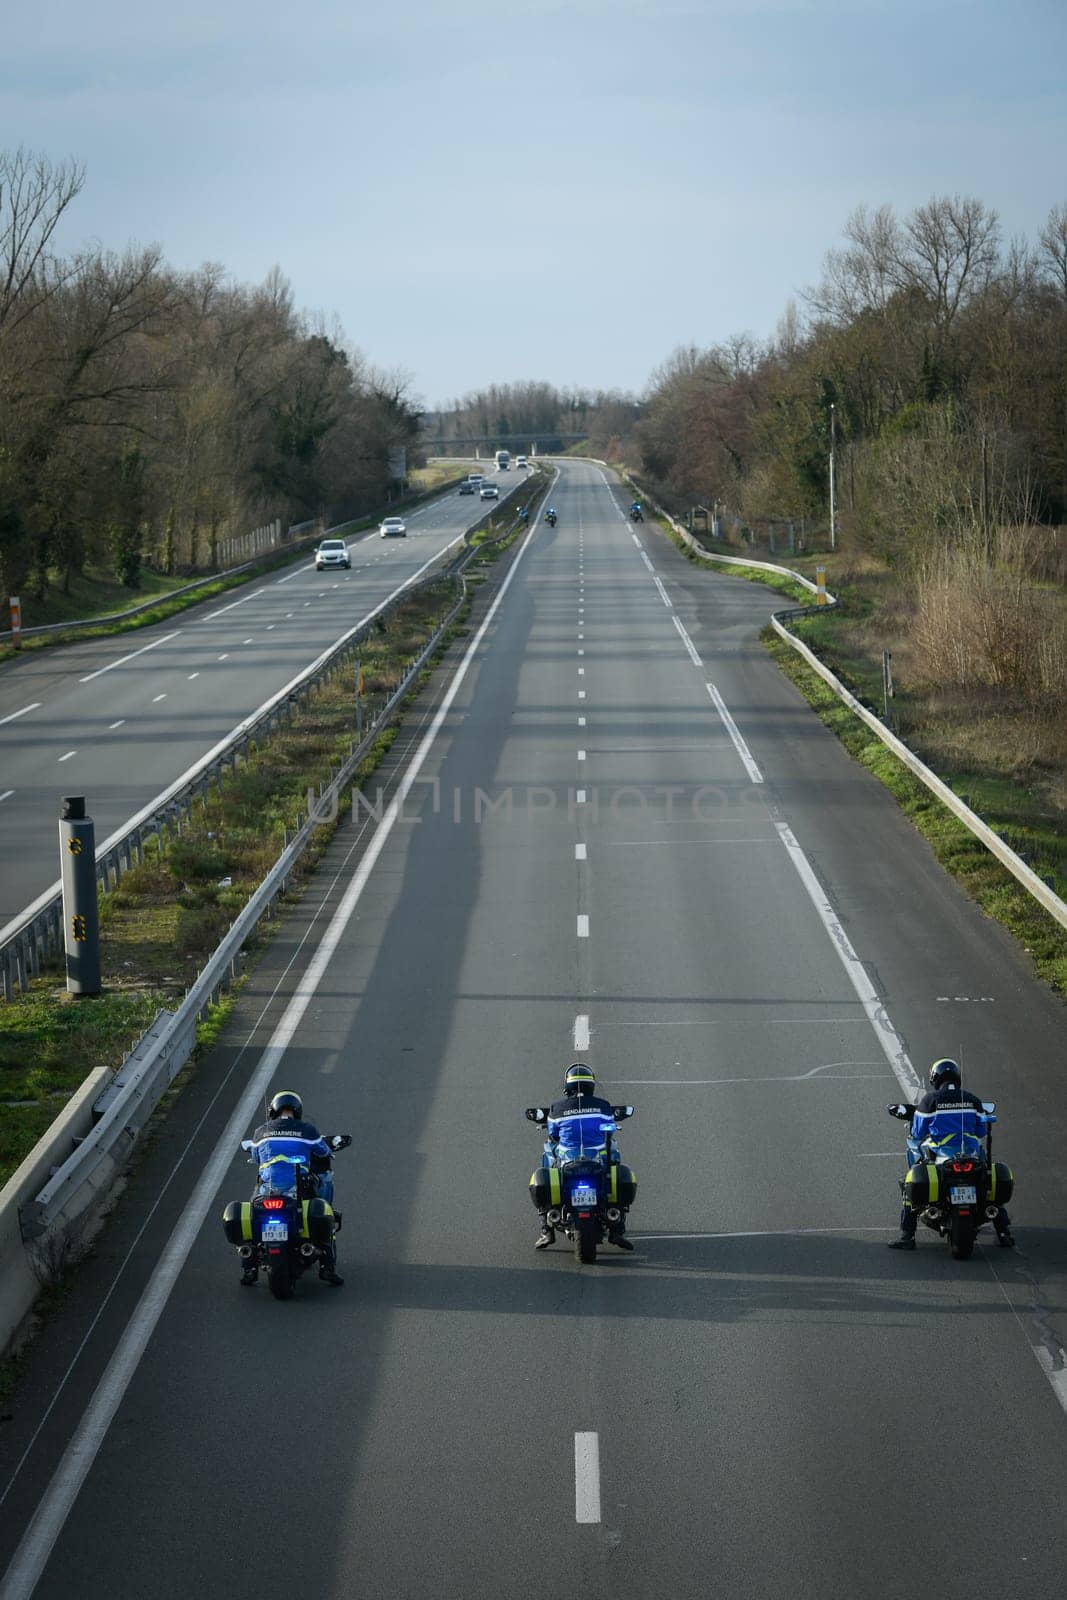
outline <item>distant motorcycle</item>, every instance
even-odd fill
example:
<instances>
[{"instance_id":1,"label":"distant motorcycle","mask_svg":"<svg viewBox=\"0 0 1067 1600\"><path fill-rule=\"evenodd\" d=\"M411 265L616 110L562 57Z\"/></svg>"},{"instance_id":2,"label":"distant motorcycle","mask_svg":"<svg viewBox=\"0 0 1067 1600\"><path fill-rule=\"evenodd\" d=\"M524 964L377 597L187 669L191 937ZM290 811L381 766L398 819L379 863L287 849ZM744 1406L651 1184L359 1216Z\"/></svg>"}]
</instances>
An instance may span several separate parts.
<instances>
[{"instance_id":1,"label":"distant motorcycle","mask_svg":"<svg viewBox=\"0 0 1067 1600\"><path fill-rule=\"evenodd\" d=\"M555 510L550 509L546 514L546 521L550 527L555 528L557 521L557 514Z\"/></svg>"},{"instance_id":2,"label":"distant motorcycle","mask_svg":"<svg viewBox=\"0 0 1067 1600\"><path fill-rule=\"evenodd\" d=\"M278 1135L257 1143L244 1139L240 1148L250 1153L258 1150L258 1182L249 1201L228 1203L223 1214L224 1233L246 1265L254 1265L266 1273L271 1294L282 1301L292 1296L294 1283L307 1268L324 1257L324 1247L331 1246L341 1218L317 1192L317 1181L310 1168L306 1142ZM336 1153L352 1144L351 1134L325 1136L330 1149Z\"/></svg>"},{"instance_id":3,"label":"distant motorcycle","mask_svg":"<svg viewBox=\"0 0 1067 1600\"><path fill-rule=\"evenodd\" d=\"M640 505L635 503L630 509L630 516L633 522L637 523L643 521L643 511Z\"/></svg>"},{"instance_id":4,"label":"distant motorcycle","mask_svg":"<svg viewBox=\"0 0 1067 1600\"><path fill-rule=\"evenodd\" d=\"M1006 1164L992 1159L992 1127L996 1120L996 1102L983 1102L983 1109L940 1111L931 1116L920 1138L908 1137L909 1170L903 1182L904 1201L924 1225L948 1240L953 1258L964 1260L971 1258L978 1230L995 1220L999 1209L1007 1205L1013 1195L1013 1173ZM888 1113L899 1120L911 1121L916 1108L906 1103L887 1106Z\"/></svg>"},{"instance_id":5,"label":"distant motorcycle","mask_svg":"<svg viewBox=\"0 0 1067 1600\"><path fill-rule=\"evenodd\" d=\"M633 1106L613 1106L610 1120L600 1112L567 1118L568 1146L546 1146L544 1162L531 1176L530 1185L536 1208L545 1215L549 1227L562 1229L573 1244L576 1260L586 1264L595 1263L598 1245L617 1227L625 1223L625 1215L637 1195L633 1171L618 1160L612 1143L619 1122L633 1115ZM527 1119L543 1127L548 1121L548 1108L530 1106L524 1113Z\"/></svg>"}]
</instances>

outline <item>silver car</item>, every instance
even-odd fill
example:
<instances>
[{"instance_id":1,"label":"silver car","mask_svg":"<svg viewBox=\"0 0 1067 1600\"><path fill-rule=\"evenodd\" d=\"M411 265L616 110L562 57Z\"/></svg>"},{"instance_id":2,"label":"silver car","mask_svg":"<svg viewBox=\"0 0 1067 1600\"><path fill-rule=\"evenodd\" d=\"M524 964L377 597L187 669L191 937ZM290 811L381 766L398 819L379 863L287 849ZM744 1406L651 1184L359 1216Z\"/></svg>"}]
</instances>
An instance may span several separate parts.
<instances>
[{"instance_id":1,"label":"silver car","mask_svg":"<svg viewBox=\"0 0 1067 1600\"><path fill-rule=\"evenodd\" d=\"M383 520L379 530L381 538L406 537L406 525L400 517L390 517Z\"/></svg>"},{"instance_id":2,"label":"silver car","mask_svg":"<svg viewBox=\"0 0 1067 1600\"><path fill-rule=\"evenodd\" d=\"M321 571L327 568L338 567L351 568L351 560L349 551L345 542L340 539L328 539L322 541L316 550L315 559L316 570Z\"/></svg>"},{"instance_id":3,"label":"silver car","mask_svg":"<svg viewBox=\"0 0 1067 1600\"><path fill-rule=\"evenodd\" d=\"M480 498L484 500L499 498L499 491L495 485L483 483L480 492Z\"/></svg>"}]
</instances>

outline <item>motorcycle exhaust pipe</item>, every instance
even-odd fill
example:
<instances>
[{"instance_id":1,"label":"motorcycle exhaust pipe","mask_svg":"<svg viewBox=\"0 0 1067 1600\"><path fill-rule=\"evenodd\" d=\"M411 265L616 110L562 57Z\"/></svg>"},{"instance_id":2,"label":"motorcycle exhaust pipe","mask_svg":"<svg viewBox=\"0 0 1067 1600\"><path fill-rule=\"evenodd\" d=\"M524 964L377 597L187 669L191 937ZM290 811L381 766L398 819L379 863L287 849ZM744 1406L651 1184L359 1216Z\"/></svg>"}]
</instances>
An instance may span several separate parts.
<instances>
[{"instance_id":1,"label":"motorcycle exhaust pipe","mask_svg":"<svg viewBox=\"0 0 1067 1600\"><path fill-rule=\"evenodd\" d=\"M621 1220L622 1214L620 1208L612 1206L607 1208L606 1215L609 1222L615 1224Z\"/></svg>"},{"instance_id":2,"label":"motorcycle exhaust pipe","mask_svg":"<svg viewBox=\"0 0 1067 1600\"><path fill-rule=\"evenodd\" d=\"M309 1260L315 1256L316 1252L316 1248L311 1242L303 1242L300 1247L300 1254L305 1260Z\"/></svg>"},{"instance_id":3,"label":"motorcycle exhaust pipe","mask_svg":"<svg viewBox=\"0 0 1067 1600\"><path fill-rule=\"evenodd\" d=\"M237 1250L239 1257L244 1260L250 1259L254 1255L253 1247L248 1244L242 1244Z\"/></svg>"},{"instance_id":4,"label":"motorcycle exhaust pipe","mask_svg":"<svg viewBox=\"0 0 1067 1600\"><path fill-rule=\"evenodd\" d=\"M560 1224L562 1214L558 1207L547 1211L546 1218L549 1226L555 1227Z\"/></svg>"},{"instance_id":5,"label":"motorcycle exhaust pipe","mask_svg":"<svg viewBox=\"0 0 1067 1600\"><path fill-rule=\"evenodd\" d=\"M986 1218L992 1220L997 1217L1000 1208L995 1205L990 1204L985 1206L985 1214Z\"/></svg>"}]
</instances>

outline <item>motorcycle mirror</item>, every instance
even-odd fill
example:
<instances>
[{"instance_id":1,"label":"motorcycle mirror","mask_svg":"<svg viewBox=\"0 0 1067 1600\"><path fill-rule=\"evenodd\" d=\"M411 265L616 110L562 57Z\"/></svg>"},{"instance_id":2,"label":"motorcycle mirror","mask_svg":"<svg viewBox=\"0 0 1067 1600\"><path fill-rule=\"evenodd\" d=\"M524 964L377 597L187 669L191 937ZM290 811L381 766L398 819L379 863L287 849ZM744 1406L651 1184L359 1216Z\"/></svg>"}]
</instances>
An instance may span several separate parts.
<instances>
[{"instance_id":1,"label":"motorcycle mirror","mask_svg":"<svg viewBox=\"0 0 1067 1600\"><path fill-rule=\"evenodd\" d=\"M990 1101L988 1102L984 1101L982 1102L983 1110L986 1114L992 1115L996 1110L996 1102Z\"/></svg>"},{"instance_id":2,"label":"motorcycle mirror","mask_svg":"<svg viewBox=\"0 0 1067 1600\"><path fill-rule=\"evenodd\" d=\"M254 1141L247 1139L241 1141L241 1149L247 1152L251 1152L254 1148Z\"/></svg>"},{"instance_id":3,"label":"motorcycle mirror","mask_svg":"<svg viewBox=\"0 0 1067 1600\"><path fill-rule=\"evenodd\" d=\"M634 1107L626 1105L612 1106L612 1112L616 1121L624 1120L630 1117L634 1114Z\"/></svg>"},{"instance_id":4,"label":"motorcycle mirror","mask_svg":"<svg viewBox=\"0 0 1067 1600\"><path fill-rule=\"evenodd\" d=\"M546 1120L547 1114L543 1108L537 1107L530 1107L525 1109L525 1115L528 1120L535 1123L542 1123Z\"/></svg>"}]
</instances>

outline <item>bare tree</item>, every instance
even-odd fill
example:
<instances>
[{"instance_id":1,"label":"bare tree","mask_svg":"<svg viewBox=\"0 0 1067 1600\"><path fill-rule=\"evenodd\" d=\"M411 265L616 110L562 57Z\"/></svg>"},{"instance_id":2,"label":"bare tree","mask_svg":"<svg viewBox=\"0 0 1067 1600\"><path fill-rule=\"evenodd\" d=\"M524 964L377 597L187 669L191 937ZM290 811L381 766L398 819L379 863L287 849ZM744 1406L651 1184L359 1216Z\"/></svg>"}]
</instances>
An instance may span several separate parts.
<instances>
[{"instance_id":1,"label":"bare tree","mask_svg":"<svg viewBox=\"0 0 1067 1600\"><path fill-rule=\"evenodd\" d=\"M1067 308L1067 201L1052 208L1045 225L1039 236L1041 262L1054 282Z\"/></svg>"},{"instance_id":2,"label":"bare tree","mask_svg":"<svg viewBox=\"0 0 1067 1600\"><path fill-rule=\"evenodd\" d=\"M63 214L84 185L85 167L72 161L53 166L47 158L20 147L13 152L0 151L0 333L30 317L68 275L50 257L49 244Z\"/></svg>"},{"instance_id":3,"label":"bare tree","mask_svg":"<svg viewBox=\"0 0 1067 1600\"><path fill-rule=\"evenodd\" d=\"M965 300L988 283L998 264L1000 233L998 215L974 197L936 197L912 212L904 226L904 241L895 261L900 284L920 289L934 304L937 323L945 330L951 326Z\"/></svg>"}]
</instances>

